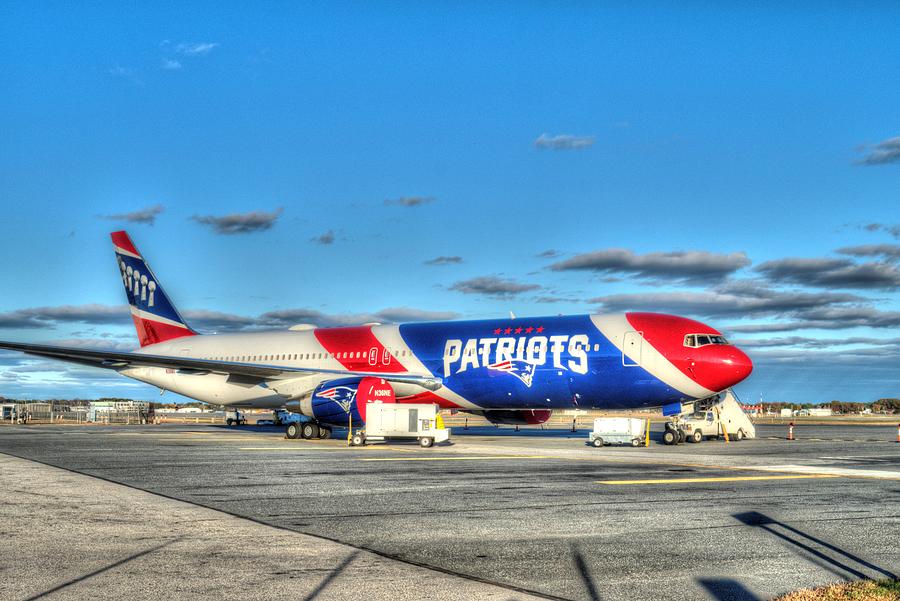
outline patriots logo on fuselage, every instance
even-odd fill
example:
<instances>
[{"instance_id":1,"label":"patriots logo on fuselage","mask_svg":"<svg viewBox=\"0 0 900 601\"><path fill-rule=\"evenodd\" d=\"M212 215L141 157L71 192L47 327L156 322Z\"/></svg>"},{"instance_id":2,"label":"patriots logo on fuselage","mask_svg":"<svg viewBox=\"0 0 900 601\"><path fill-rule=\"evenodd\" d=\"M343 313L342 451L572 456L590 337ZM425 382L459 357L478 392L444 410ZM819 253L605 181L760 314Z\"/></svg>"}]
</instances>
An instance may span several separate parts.
<instances>
[{"instance_id":1,"label":"patriots logo on fuselage","mask_svg":"<svg viewBox=\"0 0 900 601\"><path fill-rule=\"evenodd\" d=\"M527 387L531 387L534 372L536 367L535 364L522 360L507 360L488 365L487 368L493 370L504 372L514 376L523 382Z\"/></svg>"},{"instance_id":2,"label":"patriots logo on fuselage","mask_svg":"<svg viewBox=\"0 0 900 601\"><path fill-rule=\"evenodd\" d=\"M338 386L319 392L317 396L331 400L340 406L346 413L350 414L357 393L356 389L348 386Z\"/></svg>"}]
</instances>

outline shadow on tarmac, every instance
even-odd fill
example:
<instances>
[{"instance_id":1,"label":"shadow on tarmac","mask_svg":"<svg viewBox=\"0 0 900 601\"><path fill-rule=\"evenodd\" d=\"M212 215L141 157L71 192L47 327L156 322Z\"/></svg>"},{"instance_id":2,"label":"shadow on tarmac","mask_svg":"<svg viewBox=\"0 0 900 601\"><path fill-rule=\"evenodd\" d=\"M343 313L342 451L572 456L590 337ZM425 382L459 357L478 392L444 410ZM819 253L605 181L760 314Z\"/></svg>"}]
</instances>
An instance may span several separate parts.
<instances>
[{"instance_id":1,"label":"shadow on tarmac","mask_svg":"<svg viewBox=\"0 0 900 601\"><path fill-rule=\"evenodd\" d=\"M719 601L762 601L758 596L753 593L736 580L724 578L720 579L702 578L697 581L713 598Z\"/></svg>"},{"instance_id":2,"label":"shadow on tarmac","mask_svg":"<svg viewBox=\"0 0 900 601\"><path fill-rule=\"evenodd\" d=\"M574 544L571 547L574 563L578 574L591 601L602 601L594 585L592 577L581 552L578 546Z\"/></svg>"},{"instance_id":3,"label":"shadow on tarmac","mask_svg":"<svg viewBox=\"0 0 900 601\"><path fill-rule=\"evenodd\" d=\"M25 599L25 601L33 601L65 589L71 586L84 581L149 554L162 549L182 539L179 537L124 558L94 571L75 578Z\"/></svg>"},{"instance_id":4,"label":"shadow on tarmac","mask_svg":"<svg viewBox=\"0 0 900 601\"><path fill-rule=\"evenodd\" d=\"M311 601L317 597L332 581L344 571L347 567L361 552L357 550L348 556L333 570L326 577L310 594L304 597L303 601Z\"/></svg>"},{"instance_id":5,"label":"shadow on tarmac","mask_svg":"<svg viewBox=\"0 0 900 601\"><path fill-rule=\"evenodd\" d=\"M804 552L807 559L845 580L856 579L883 578L898 579L895 574L836 546L759 512L752 511L732 515L739 521L749 526L757 527ZM812 546L813 544L832 552L832 556ZM878 574L866 573L866 569Z\"/></svg>"}]
</instances>

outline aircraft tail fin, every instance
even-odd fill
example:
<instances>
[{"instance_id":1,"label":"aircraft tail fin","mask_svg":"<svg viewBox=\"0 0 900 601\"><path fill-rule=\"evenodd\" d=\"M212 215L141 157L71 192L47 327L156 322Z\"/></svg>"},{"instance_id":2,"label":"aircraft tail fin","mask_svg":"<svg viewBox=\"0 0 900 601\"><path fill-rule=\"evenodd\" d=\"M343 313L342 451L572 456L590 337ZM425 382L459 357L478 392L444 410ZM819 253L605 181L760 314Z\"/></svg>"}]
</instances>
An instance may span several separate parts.
<instances>
[{"instance_id":1,"label":"aircraft tail fin","mask_svg":"<svg viewBox=\"0 0 900 601\"><path fill-rule=\"evenodd\" d=\"M190 328L171 302L157 279L125 231L118 231L111 234L112 241L131 312L141 347L181 337L196 335L195 331Z\"/></svg>"}]
</instances>

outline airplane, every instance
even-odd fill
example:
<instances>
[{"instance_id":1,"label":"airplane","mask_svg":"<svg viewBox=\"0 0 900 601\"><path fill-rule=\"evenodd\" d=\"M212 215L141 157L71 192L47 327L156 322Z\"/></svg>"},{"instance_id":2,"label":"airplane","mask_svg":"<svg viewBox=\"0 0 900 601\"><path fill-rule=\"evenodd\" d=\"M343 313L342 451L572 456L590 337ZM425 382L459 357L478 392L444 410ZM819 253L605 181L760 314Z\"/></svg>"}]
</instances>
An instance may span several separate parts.
<instances>
[{"instance_id":1,"label":"airplane","mask_svg":"<svg viewBox=\"0 0 900 601\"><path fill-rule=\"evenodd\" d=\"M242 332L204 335L189 327L125 230L111 233L116 259L141 349L125 352L0 341L0 348L116 371L122 375L206 403L236 408L283 408L312 418L301 426L288 424L288 438L327 438L335 427L364 426L366 402L433 403L442 408L479 415L496 424L541 424L557 409L638 409L664 407L711 398L745 379L752 372L752 360L714 328L686 317L644 312L546 317L518 317L384 325L371 322L360 326L322 328L302 323L281 331Z\"/></svg>"}]
</instances>

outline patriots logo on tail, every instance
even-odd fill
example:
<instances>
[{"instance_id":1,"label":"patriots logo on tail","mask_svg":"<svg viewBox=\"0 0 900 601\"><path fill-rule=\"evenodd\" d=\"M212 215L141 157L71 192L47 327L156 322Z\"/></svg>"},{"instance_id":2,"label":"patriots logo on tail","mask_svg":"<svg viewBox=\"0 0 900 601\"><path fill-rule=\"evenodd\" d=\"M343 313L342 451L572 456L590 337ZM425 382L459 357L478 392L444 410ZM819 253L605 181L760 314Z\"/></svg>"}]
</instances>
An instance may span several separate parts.
<instances>
[{"instance_id":1,"label":"patriots logo on tail","mask_svg":"<svg viewBox=\"0 0 900 601\"><path fill-rule=\"evenodd\" d=\"M319 392L317 396L331 400L340 406L346 413L350 413L357 394L356 389L348 386L338 386Z\"/></svg>"},{"instance_id":2,"label":"patriots logo on tail","mask_svg":"<svg viewBox=\"0 0 900 601\"><path fill-rule=\"evenodd\" d=\"M507 360L488 365L488 369L499 371L515 376L524 383L527 387L531 387L533 375L536 367L534 364L521 360Z\"/></svg>"}]
</instances>

